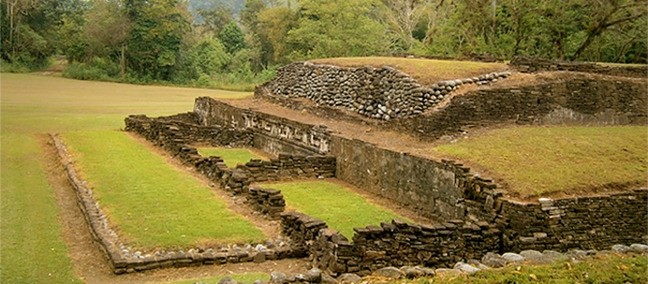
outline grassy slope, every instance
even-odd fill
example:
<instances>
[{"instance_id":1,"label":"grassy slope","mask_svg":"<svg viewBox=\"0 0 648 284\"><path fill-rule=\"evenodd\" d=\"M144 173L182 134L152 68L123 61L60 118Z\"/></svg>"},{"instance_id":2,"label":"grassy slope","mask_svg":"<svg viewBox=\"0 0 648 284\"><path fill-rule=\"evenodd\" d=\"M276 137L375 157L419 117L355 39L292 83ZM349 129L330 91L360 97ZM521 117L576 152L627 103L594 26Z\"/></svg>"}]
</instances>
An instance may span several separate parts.
<instances>
[{"instance_id":1,"label":"grassy slope","mask_svg":"<svg viewBox=\"0 0 648 284\"><path fill-rule=\"evenodd\" d=\"M487 169L508 184L509 191L525 196L545 195L558 192L575 192L586 191L614 184L644 185L648 169L648 156L646 152L648 133L645 126L634 126L630 127L539 127L535 128L525 127L491 130L484 134L466 139L454 144L439 145L433 150L468 161Z\"/></svg>"},{"instance_id":2,"label":"grassy slope","mask_svg":"<svg viewBox=\"0 0 648 284\"><path fill-rule=\"evenodd\" d=\"M122 132L110 131L67 132L63 137L74 155L78 165L94 190L97 198L115 226L135 245L151 248L158 247L188 247L199 244L261 241L265 239L261 231L252 224L227 208L225 202L215 197L209 188L196 179L181 172L166 163L162 157L157 155Z\"/></svg>"},{"instance_id":3,"label":"grassy slope","mask_svg":"<svg viewBox=\"0 0 648 284\"><path fill-rule=\"evenodd\" d=\"M421 83L430 85L440 81L478 76L492 72L507 70L507 65L503 63L492 63L465 61L456 61L442 60L422 59L391 57L356 57L352 58L333 58L312 60L312 62L336 65L357 67L362 66L370 66L379 67L387 65L403 71L416 79Z\"/></svg>"},{"instance_id":4,"label":"grassy slope","mask_svg":"<svg viewBox=\"0 0 648 284\"><path fill-rule=\"evenodd\" d=\"M365 198L345 188L338 184L326 181L305 181L301 182L278 183L268 184L261 184L262 187L277 189L281 190L286 200L287 206L298 211L320 219L326 222L330 228L337 230L351 240L354 233L353 228L360 227L364 227L368 225L379 225L380 222L389 222L393 219L398 219L410 222L412 221L407 218L400 216L389 210L368 202Z\"/></svg>"},{"instance_id":5,"label":"grassy slope","mask_svg":"<svg viewBox=\"0 0 648 284\"><path fill-rule=\"evenodd\" d=\"M224 148L216 147L218 148L208 147L199 147L198 150L199 154L205 157L210 156L216 156L221 158L229 168L235 168L239 164L244 164L248 162L252 159L258 159L267 160L265 157L258 155L249 149L241 148Z\"/></svg>"},{"instance_id":6,"label":"grassy slope","mask_svg":"<svg viewBox=\"0 0 648 284\"><path fill-rule=\"evenodd\" d=\"M507 266L501 269L494 269L481 271L472 276L457 276L443 275L428 279L421 279L414 281L406 281L410 283L446 283L450 284L469 283L477 284L498 283L516 283L520 284L535 283L648 283L648 256L635 256L605 255L591 258L581 262L562 261L550 264L542 265Z\"/></svg>"},{"instance_id":7,"label":"grassy slope","mask_svg":"<svg viewBox=\"0 0 648 284\"><path fill-rule=\"evenodd\" d=\"M37 143L36 134L47 132L63 132L73 130L95 130L118 129L122 127L125 115L136 113L145 113L149 115L168 115L192 110L194 99L198 96L208 96L233 98L247 96L251 94L223 91L132 85L70 80L61 78L22 74L8 74L2 73L0 87L0 137L1 156L0 163L0 283L68 283L76 280L66 253L66 248L61 236L61 230L58 220L58 211L52 189L47 182L41 150Z\"/></svg>"}]
</instances>

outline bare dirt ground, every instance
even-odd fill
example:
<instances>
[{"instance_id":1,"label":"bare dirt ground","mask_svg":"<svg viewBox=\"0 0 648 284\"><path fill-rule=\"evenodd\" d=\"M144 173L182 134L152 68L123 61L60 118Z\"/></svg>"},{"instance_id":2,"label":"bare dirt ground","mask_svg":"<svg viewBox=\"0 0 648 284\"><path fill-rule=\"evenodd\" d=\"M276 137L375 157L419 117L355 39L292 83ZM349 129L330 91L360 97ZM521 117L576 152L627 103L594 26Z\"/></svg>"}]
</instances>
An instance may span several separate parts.
<instances>
[{"instance_id":1,"label":"bare dirt ground","mask_svg":"<svg viewBox=\"0 0 648 284\"><path fill-rule=\"evenodd\" d=\"M68 246L68 253L73 265L75 272L81 280L87 283L156 283L188 279L212 277L233 274L240 274L254 272L262 272L269 273L276 271L287 273L302 273L308 270L306 259L292 259L276 261L269 261L262 263L245 263L218 265L210 265L195 267L173 268L120 275L113 274L104 256L100 251L93 239L88 226L76 202L76 196L66 177L53 146L49 144L48 138L44 135L39 138L45 154L47 163L48 179L53 188L57 204L60 209L59 218L62 225L62 236ZM267 234L275 234L278 226L268 226L268 221L241 208L234 210L238 213L245 215L256 224L261 223L266 224L259 227ZM176 166L180 164L166 154L170 162ZM235 203L228 197L223 199L231 205ZM225 192L213 190L220 197ZM232 206L237 208L242 206ZM196 176L195 171L192 175Z\"/></svg>"}]
</instances>

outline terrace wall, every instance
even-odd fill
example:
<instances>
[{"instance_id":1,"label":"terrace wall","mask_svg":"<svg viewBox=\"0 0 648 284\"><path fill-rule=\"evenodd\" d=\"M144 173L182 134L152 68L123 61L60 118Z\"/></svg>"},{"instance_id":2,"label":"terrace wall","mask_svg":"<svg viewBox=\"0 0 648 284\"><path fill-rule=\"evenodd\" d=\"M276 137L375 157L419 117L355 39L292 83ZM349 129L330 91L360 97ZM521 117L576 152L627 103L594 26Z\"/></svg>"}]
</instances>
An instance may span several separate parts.
<instances>
[{"instance_id":1,"label":"terrace wall","mask_svg":"<svg viewBox=\"0 0 648 284\"><path fill-rule=\"evenodd\" d=\"M160 268L193 266L271 260L289 258L298 256L297 252L292 249L290 245L281 244L277 246L264 246L260 251L255 244L249 244L251 249L222 248L218 249L208 248L181 250L167 250L144 253L139 251L133 252L131 248L124 244L115 231L110 227L107 217L99 206L99 202L94 197L93 190L87 186L87 182L81 179L77 173L72 159L62 141L56 135L50 135L68 180L77 197L77 203L83 214L93 238L107 259L113 273L118 274L129 273ZM276 205L277 201L272 203Z\"/></svg>"},{"instance_id":2,"label":"terrace wall","mask_svg":"<svg viewBox=\"0 0 648 284\"><path fill-rule=\"evenodd\" d=\"M254 147L276 155L280 153L290 153L298 155L326 154L329 150L330 138L330 133L325 126L316 126L289 120L285 118L250 110L244 110L207 97L196 98L194 109L202 126L219 126L242 130L250 130L255 133L252 145Z\"/></svg>"},{"instance_id":3,"label":"terrace wall","mask_svg":"<svg viewBox=\"0 0 648 284\"><path fill-rule=\"evenodd\" d=\"M648 80L618 78L612 79L577 73L569 73L564 79L540 84L513 88L483 89L452 98L447 106L430 114L396 122L396 128L404 132L411 133L425 140L433 140L445 135L454 135L462 132L467 128L476 128L505 123L547 125L648 125L648 97L646 93L648 86Z\"/></svg>"},{"instance_id":4,"label":"terrace wall","mask_svg":"<svg viewBox=\"0 0 648 284\"><path fill-rule=\"evenodd\" d=\"M479 259L488 252L501 251L499 230L493 225L483 222L476 224L457 220L434 226L419 226L396 221L389 223L383 223L379 226L368 226L364 228L356 228L352 243L338 232L328 228L326 223L303 214L291 212L281 214L282 226L285 235L292 239L296 251L300 251L309 256L313 266L332 274L355 273L362 275L367 275L380 268L390 266L403 266L424 265L430 267L452 267L456 262L466 259Z\"/></svg>"},{"instance_id":5,"label":"terrace wall","mask_svg":"<svg viewBox=\"0 0 648 284\"><path fill-rule=\"evenodd\" d=\"M509 72L490 73L478 77L444 81L435 84L431 86L423 86L410 76L398 70L387 66L376 68L369 66L356 68L352 67L344 67L306 62L298 62L290 64L279 69L275 78L258 88L254 96L273 96L295 98L307 98L318 104L333 107L340 107L370 118L389 121L393 119L419 115L429 108L439 103L443 98L463 84L486 84L510 76Z\"/></svg>"},{"instance_id":6,"label":"terrace wall","mask_svg":"<svg viewBox=\"0 0 648 284\"><path fill-rule=\"evenodd\" d=\"M279 154L278 158L268 161L252 160L243 165L239 165L234 169L228 169L220 157L202 157L192 144L199 142L207 143L214 146L253 146L257 133L250 130L222 127L217 125L211 126L202 126L173 119L176 117L150 118L140 115L126 117L125 122L127 131L135 132L163 148L186 163L194 166L197 170L210 179L236 194L247 194L250 184L254 182L262 182L288 180L302 178L326 178L335 177L336 165L336 158L317 155L311 156Z\"/></svg>"},{"instance_id":7,"label":"terrace wall","mask_svg":"<svg viewBox=\"0 0 648 284\"><path fill-rule=\"evenodd\" d=\"M565 61L558 61L539 58L518 56L514 58L511 61L509 65L520 72L529 73L548 71L570 71L592 73L607 75L627 77L645 78L648 77L648 65L634 66L636 65L626 66L621 65L617 66L606 66L593 63Z\"/></svg>"}]
</instances>

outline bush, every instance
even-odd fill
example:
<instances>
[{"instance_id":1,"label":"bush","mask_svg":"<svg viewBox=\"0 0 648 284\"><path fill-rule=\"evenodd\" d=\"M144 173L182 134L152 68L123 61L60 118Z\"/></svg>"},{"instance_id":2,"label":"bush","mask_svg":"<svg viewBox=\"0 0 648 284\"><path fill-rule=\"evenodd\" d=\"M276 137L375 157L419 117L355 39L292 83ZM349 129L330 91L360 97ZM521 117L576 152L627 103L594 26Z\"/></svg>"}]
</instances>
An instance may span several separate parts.
<instances>
[{"instance_id":1,"label":"bush","mask_svg":"<svg viewBox=\"0 0 648 284\"><path fill-rule=\"evenodd\" d=\"M31 71L29 67L22 64L18 62L10 63L3 60L0 63L0 72L17 73L26 73Z\"/></svg>"},{"instance_id":2,"label":"bush","mask_svg":"<svg viewBox=\"0 0 648 284\"><path fill-rule=\"evenodd\" d=\"M103 81L111 79L106 72L106 71L96 67L90 65L85 63L75 63L71 63L64 71L63 74L64 77L69 78L83 80L101 80Z\"/></svg>"},{"instance_id":3,"label":"bush","mask_svg":"<svg viewBox=\"0 0 648 284\"><path fill-rule=\"evenodd\" d=\"M67 68L63 72L63 77L83 80L115 81L117 81L120 72L119 66L115 63L105 59L97 57L95 57L87 63L82 63L76 62L69 64Z\"/></svg>"}]
</instances>

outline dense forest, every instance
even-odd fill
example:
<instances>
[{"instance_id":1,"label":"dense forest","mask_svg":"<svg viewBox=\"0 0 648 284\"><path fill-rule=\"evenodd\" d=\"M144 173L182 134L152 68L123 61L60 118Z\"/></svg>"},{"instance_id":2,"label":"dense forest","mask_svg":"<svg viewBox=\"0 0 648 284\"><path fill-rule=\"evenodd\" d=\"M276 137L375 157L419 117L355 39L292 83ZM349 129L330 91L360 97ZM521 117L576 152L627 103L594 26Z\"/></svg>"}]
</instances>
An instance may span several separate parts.
<instances>
[{"instance_id":1,"label":"dense forest","mask_svg":"<svg viewBox=\"0 0 648 284\"><path fill-rule=\"evenodd\" d=\"M149 83L160 82L214 87L214 82L250 84L269 78L276 67L291 61L326 57L411 54L419 56L448 57L468 57L483 56L508 60L516 55L528 55L554 59L632 63L647 63L648 33L648 0L313 0L33 0L2 0L0 15L2 70L7 71L26 71L46 68L55 58L64 56L68 63L63 75L75 78Z\"/></svg>"}]
</instances>

